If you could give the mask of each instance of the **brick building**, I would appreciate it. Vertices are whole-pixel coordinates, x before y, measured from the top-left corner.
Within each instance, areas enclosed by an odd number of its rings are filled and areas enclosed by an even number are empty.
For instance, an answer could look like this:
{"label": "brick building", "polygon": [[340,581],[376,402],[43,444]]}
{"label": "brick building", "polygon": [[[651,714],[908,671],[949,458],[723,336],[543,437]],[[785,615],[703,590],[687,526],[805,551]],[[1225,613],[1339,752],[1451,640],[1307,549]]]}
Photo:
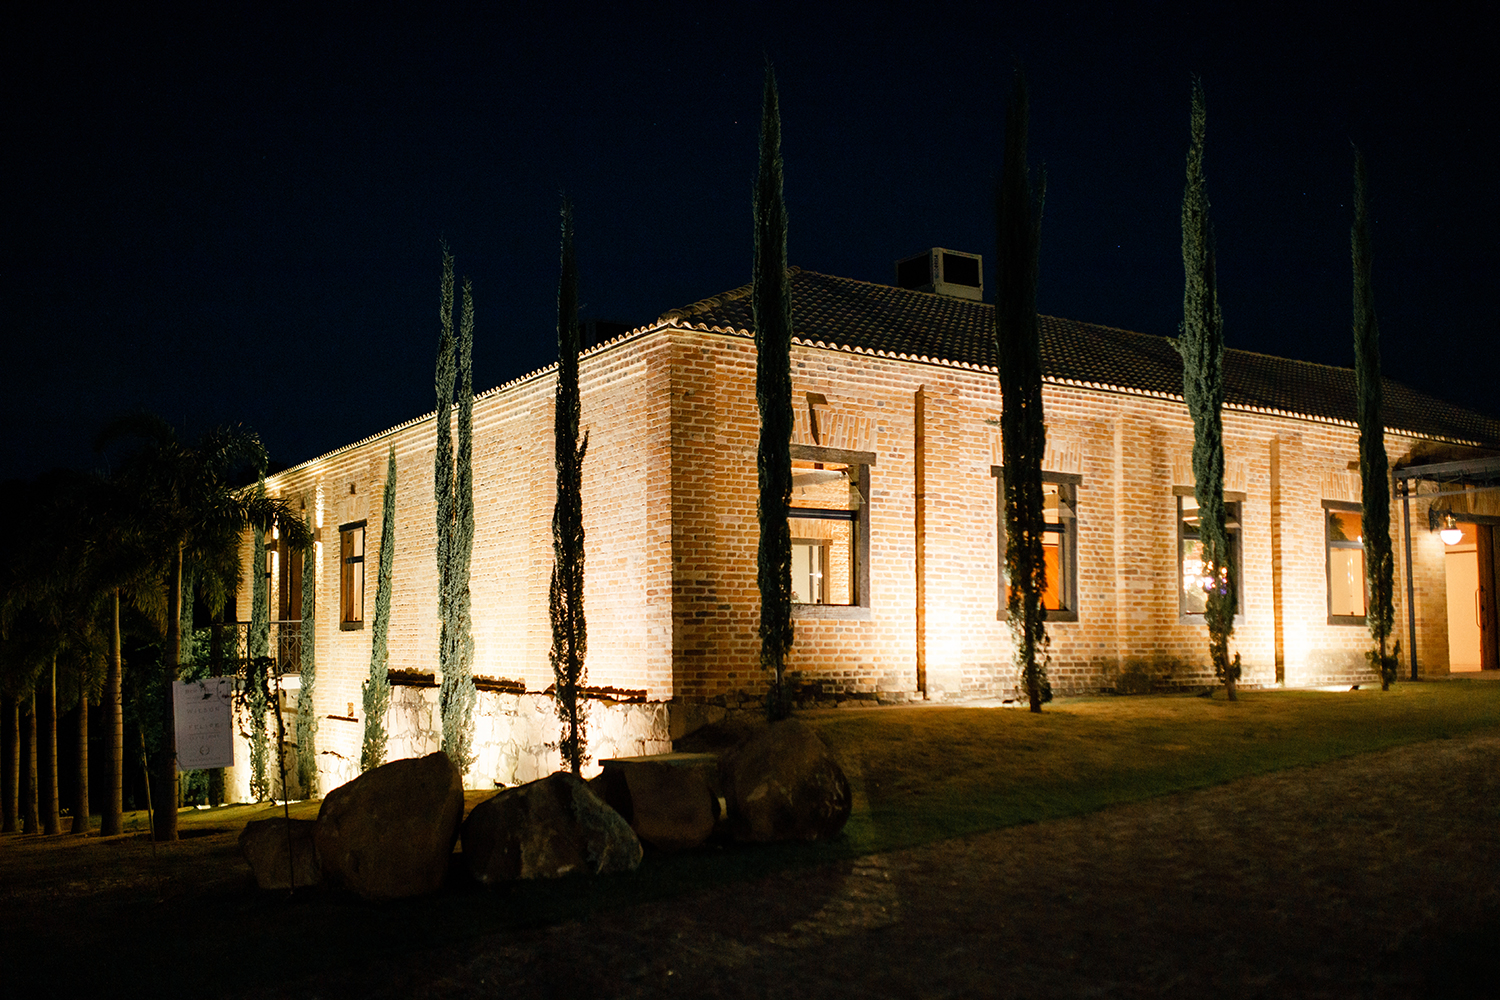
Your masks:
{"label": "brick building", "polygon": [[[1004,607],[998,495],[1000,401],[993,361],[992,312],[974,288],[928,283],[926,291],[793,271],[794,539],[795,642],[789,665],[805,699],[901,700],[1009,696],[1016,688]],[[687,307],[587,350],[581,362],[582,419],[591,436],[583,483],[587,552],[588,683],[599,690],[589,719],[594,758],[666,749],[673,728],[761,698],[767,685],[757,666],[755,354],[747,286]],[[1181,363],[1167,338],[1043,317],[1050,581],[1051,680],[1058,693],[1192,686],[1211,682],[1200,592],[1195,593],[1190,418],[1181,399]],[[1241,615],[1231,645],[1243,657],[1246,686],[1368,683],[1353,376],[1344,369],[1226,350],[1226,490],[1236,534]],[[355,773],[362,734],[361,684],[367,675],[388,449],[395,448],[398,476],[390,669],[398,684],[390,722],[395,757],[436,748],[435,669],[438,642],[433,493],[434,418],[432,413],[277,474],[267,488],[310,509],[319,532],[316,697],[324,791]],[[547,600],[551,560],[553,369],[484,392],[474,402],[476,542],[470,583],[481,717],[473,785],[525,780],[553,769]],[[1428,507],[1452,509],[1478,552],[1494,521],[1481,493],[1435,500],[1418,490],[1407,514],[1392,500],[1398,574],[1411,573],[1418,666],[1425,676],[1449,671],[1449,547],[1429,528]],[[1387,449],[1393,467],[1473,462],[1500,449],[1500,422],[1386,382]],[[269,556],[273,613],[298,618],[295,559]],[[1408,636],[1405,577],[1397,585],[1397,634]],[[1476,555],[1480,577],[1494,578],[1493,557]]]}

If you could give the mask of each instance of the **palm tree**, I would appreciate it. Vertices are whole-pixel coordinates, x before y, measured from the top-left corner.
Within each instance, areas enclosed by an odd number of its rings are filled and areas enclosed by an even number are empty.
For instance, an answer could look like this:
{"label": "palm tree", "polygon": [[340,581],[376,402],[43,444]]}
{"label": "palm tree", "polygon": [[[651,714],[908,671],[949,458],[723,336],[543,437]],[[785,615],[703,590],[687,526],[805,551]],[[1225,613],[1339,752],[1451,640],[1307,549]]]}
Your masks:
{"label": "palm tree", "polygon": [[3,679],[0,679],[0,832],[12,833],[17,831],[19,774],[19,725],[18,702],[14,695],[3,687]]}
{"label": "palm tree", "polygon": [[124,754],[122,698],[121,613],[123,604],[133,607],[164,628],[165,606],[151,554],[134,516],[134,497],[116,480],[100,480],[93,495],[86,530],[93,549],[88,570],[103,600],[99,612],[107,638],[105,675],[101,701],[104,736],[105,799],[101,806],[101,835],[119,835],[123,830],[123,770]]}
{"label": "palm tree", "polygon": [[[141,442],[121,469],[121,483],[134,492],[154,553],[154,560],[164,582],[167,629],[163,668],[167,691],[178,676],[182,646],[182,599],[184,566],[192,562],[213,563],[237,549],[241,534],[250,525],[275,526],[292,549],[311,544],[310,533],[297,511],[280,499],[259,497],[235,484],[235,475],[245,470],[262,473],[267,463],[266,452],[257,435],[240,427],[216,428],[205,433],[195,444],[183,444],[170,424],[151,414],[137,414],[115,421],[101,433],[97,446],[101,448],[131,437]],[[164,746],[158,748],[153,762],[154,836],[158,841],[177,839],[177,773],[174,729],[169,696],[163,704]]]}
{"label": "palm tree", "polygon": [[[56,832],[60,829],[56,818],[44,823],[56,811],[55,778],[49,781],[48,761],[55,770],[55,746],[49,755],[47,739],[49,718],[45,713],[49,701],[46,681],[52,670],[51,631],[26,596],[24,587],[15,585],[20,576],[14,560],[6,560],[4,594],[0,601],[0,689],[5,690],[17,708],[17,733],[14,764],[7,760],[7,769],[14,767],[17,774],[15,790],[19,801],[17,808],[23,833]],[[50,803],[45,794],[46,787],[54,789]]]}
{"label": "palm tree", "polygon": [[35,708],[33,702],[37,671],[34,657],[26,642],[19,637],[15,613],[8,591],[0,601],[0,705],[4,706],[4,723],[8,737],[5,742],[4,832],[36,833],[38,828],[36,760],[37,756]]}
{"label": "palm tree", "polygon": [[[31,675],[38,747],[37,766],[43,827],[46,834],[61,833],[57,739],[58,685],[59,666],[76,671],[81,679],[88,673],[87,663],[97,662],[100,643],[92,612],[93,597],[86,585],[84,540],[77,530],[87,492],[88,476],[59,470],[45,474],[29,487],[21,515],[28,527],[7,550],[9,556],[5,580],[7,635],[18,640],[15,667]],[[87,829],[85,800],[78,830]],[[84,693],[84,684],[67,686],[67,690]]]}

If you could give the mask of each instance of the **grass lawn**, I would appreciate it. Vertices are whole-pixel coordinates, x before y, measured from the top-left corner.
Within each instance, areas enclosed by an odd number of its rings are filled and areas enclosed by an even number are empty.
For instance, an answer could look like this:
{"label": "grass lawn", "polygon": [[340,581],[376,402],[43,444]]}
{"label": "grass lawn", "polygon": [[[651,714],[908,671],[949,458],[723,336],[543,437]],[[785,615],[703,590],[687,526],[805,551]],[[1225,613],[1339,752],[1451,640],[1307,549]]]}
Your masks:
{"label": "grass lawn", "polygon": [[[1293,767],[1314,765],[1355,754],[1500,728],[1500,682],[1454,678],[1443,682],[1398,683],[1388,692],[1365,686],[1356,691],[1241,691],[1237,703],[1226,702],[1221,689],[1210,698],[1186,695],[1066,698],[1048,704],[1038,716],[1018,707],[980,708],[934,705],[806,712],[797,717],[817,730],[832,748],[855,788],[855,809],[841,841],[819,846],[818,854],[844,856],[866,854],[994,828],[1047,820]],[[198,828],[242,827],[248,820],[282,815],[280,806],[240,805],[181,812],[179,823],[189,836]],[[318,800],[290,804],[293,818],[317,818]],[[126,832],[147,829],[146,813],[126,813]],[[491,793],[469,792],[469,808]]]}
{"label": "grass lawn", "polygon": [[1405,744],[1500,728],[1500,682],[1462,679],[1350,691],[1243,691],[1233,704],[1219,690],[1214,697],[1164,696],[1062,699],[1035,715],[1023,709],[917,707],[816,713],[809,719],[835,751],[856,788],[856,809],[846,829],[842,851],[861,854],[994,828],[1084,813],[1104,807]]}

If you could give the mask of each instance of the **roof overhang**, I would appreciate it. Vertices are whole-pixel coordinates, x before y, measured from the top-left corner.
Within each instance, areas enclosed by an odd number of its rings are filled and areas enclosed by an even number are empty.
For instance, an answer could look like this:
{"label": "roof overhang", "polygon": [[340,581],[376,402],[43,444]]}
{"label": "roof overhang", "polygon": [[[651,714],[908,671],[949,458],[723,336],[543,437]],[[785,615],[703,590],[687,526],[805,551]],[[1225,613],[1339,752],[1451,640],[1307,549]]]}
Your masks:
{"label": "roof overhang", "polygon": [[1500,486],[1500,455],[1462,460],[1400,467],[1393,470],[1393,477],[1398,480],[1413,480],[1467,485],[1477,487]]}

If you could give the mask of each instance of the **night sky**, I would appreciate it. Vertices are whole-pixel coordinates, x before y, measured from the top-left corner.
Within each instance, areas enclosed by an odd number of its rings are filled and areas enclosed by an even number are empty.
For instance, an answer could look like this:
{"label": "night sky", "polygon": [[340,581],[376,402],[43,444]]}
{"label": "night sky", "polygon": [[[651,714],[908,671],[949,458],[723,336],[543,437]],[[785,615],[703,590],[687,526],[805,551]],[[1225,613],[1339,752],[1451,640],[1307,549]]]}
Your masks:
{"label": "night sky", "polygon": [[441,240],[475,284],[477,389],[495,385],[554,361],[559,195],[574,201],[584,317],[641,325],[665,311],[748,282],[751,264],[751,205],[764,58],[773,59],[781,87],[791,263],[852,278],[891,282],[894,261],[936,245],[993,256],[993,192],[1013,67],[1024,65],[1032,88],[1030,160],[1048,171],[1039,308],[1054,315],[1171,336],[1181,316],[1180,212],[1191,76],[1201,74],[1208,94],[1207,167],[1228,346],[1350,367],[1350,140],[1368,158],[1378,314],[1387,376],[1498,416],[1495,284],[1500,211],[1493,32],[1479,5],[1318,5],[1317,17],[1211,13],[1201,4],[871,5],[856,13],[806,3],[702,4],[291,5],[199,4],[184,15],[60,12],[61,4],[18,5],[0,18],[0,95],[5,131],[0,271],[0,478],[29,477],[53,465],[95,467],[92,439],[110,417],[144,407],[193,435],[217,423],[241,423],[260,431],[278,465],[293,464],[431,410]]}

